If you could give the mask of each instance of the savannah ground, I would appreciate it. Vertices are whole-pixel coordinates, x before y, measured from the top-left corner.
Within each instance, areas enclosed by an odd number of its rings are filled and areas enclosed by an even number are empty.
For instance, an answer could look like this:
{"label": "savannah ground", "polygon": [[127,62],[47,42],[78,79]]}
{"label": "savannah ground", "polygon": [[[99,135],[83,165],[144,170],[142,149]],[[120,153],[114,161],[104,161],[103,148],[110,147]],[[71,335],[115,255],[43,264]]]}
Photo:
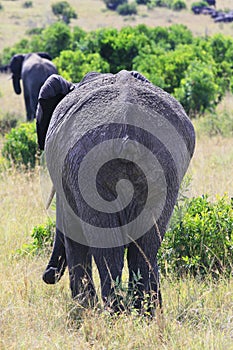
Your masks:
{"label": "savannah ground", "polygon": [[[39,256],[33,257],[29,256],[21,257],[14,253],[24,244],[31,242],[31,233],[34,226],[46,222],[47,216],[41,197],[39,169],[34,172],[20,172],[13,169],[0,172],[0,339],[0,349],[141,349],[198,349],[229,350],[233,349],[233,280],[221,278],[216,284],[213,280],[200,281],[189,278],[177,281],[173,276],[162,277],[162,286],[164,314],[157,312],[156,317],[151,321],[134,316],[121,315],[114,318],[98,310],[82,310],[71,300],[67,272],[60,282],[54,286],[45,285],[40,277],[47,262],[47,257]],[[197,134],[196,150],[189,170],[192,180],[187,194],[191,197],[208,193],[213,200],[216,195],[226,193],[233,198],[232,174],[233,170],[233,138],[220,136],[210,137],[206,136],[200,126],[200,121],[194,121]],[[181,16],[183,12],[179,13],[163,10],[162,18],[156,20],[151,17],[151,13],[146,16],[136,16],[135,21],[125,21],[120,17],[105,11],[101,1],[69,1],[76,6],[79,17],[76,24],[86,29],[94,29],[102,25],[113,25],[117,27],[134,23],[140,20],[149,25],[169,25],[167,18]],[[0,41],[0,48],[11,45],[23,36],[25,29],[30,23],[40,25],[52,19],[49,2],[37,0],[32,9],[21,9],[22,1],[2,1],[2,4],[12,12],[6,24],[7,16],[0,17],[1,37],[3,26],[8,24],[9,38]],[[16,96],[7,75],[3,74],[0,77],[0,87],[1,93],[0,102],[1,114],[14,113],[22,122],[24,118],[24,106],[22,96]],[[200,16],[195,17],[187,11],[185,19],[193,29],[205,31],[205,27],[211,28],[212,21],[203,16],[202,28],[200,22]],[[218,108],[218,111],[227,110],[232,116],[233,110],[233,98],[229,94]],[[232,34],[233,24],[212,27],[217,31],[225,30],[227,34]],[[218,6],[222,8],[230,7],[230,1],[218,1]],[[35,10],[33,17],[24,14]],[[99,285],[97,274],[95,273],[96,284]],[[0,149],[4,138],[0,137]],[[13,26],[15,22],[18,30]],[[142,6],[141,11],[146,9]]]}

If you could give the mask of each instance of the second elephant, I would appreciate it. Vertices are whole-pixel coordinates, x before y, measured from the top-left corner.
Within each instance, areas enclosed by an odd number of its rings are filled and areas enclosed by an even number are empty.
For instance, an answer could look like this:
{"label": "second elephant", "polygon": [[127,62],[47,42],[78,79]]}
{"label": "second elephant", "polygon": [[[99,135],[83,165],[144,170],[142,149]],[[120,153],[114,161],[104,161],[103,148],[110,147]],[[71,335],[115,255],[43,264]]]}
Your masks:
{"label": "second elephant", "polygon": [[21,92],[20,80],[22,79],[24,94],[24,98],[26,110],[26,117],[27,121],[31,121],[35,118],[36,108],[37,105],[39,92],[41,87],[49,76],[58,72],[55,66],[51,61],[51,57],[47,53],[39,52],[40,53],[18,54],[13,56],[10,62],[10,69],[12,74],[12,78],[14,90],[16,94],[20,94]]}

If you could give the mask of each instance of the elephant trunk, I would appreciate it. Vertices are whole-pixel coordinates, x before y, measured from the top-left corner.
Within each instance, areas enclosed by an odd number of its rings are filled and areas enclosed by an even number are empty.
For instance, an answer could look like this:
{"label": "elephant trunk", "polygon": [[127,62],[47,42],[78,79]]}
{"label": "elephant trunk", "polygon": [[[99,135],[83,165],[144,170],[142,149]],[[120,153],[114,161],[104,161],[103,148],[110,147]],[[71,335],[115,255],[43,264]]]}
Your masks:
{"label": "elephant trunk", "polygon": [[20,76],[17,76],[13,74],[12,77],[14,90],[16,94],[19,94],[17,95],[21,94],[20,78]]}

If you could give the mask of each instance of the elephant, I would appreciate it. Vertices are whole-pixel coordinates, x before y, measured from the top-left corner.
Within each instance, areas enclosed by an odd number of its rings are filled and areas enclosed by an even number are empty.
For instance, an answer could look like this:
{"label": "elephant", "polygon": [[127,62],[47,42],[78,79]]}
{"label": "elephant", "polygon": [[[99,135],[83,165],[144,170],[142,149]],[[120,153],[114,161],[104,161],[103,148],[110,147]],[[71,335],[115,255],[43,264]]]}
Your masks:
{"label": "elephant", "polygon": [[92,259],[94,259],[100,278],[102,299],[106,308],[114,312],[124,309],[117,293],[117,285],[121,282],[124,263],[124,256],[126,251],[129,276],[128,281],[128,295],[132,297],[132,304],[140,313],[144,313],[146,300],[146,310],[153,315],[157,305],[161,307],[162,303],[157,255],[176,202],[181,181],[187,170],[195,149],[195,133],[193,125],[178,101],[160,88],[154,85],[138,72],[122,70],[116,74],[90,72],[78,83],[69,82],[59,75],[53,75],[48,78],[40,90],[36,115],[37,133],[39,148],[45,152],[48,170],[56,192],[56,230],[52,255],[43,274],[44,283],[51,284],[58,282],[68,266],[71,293],[74,298],[85,304],[93,305],[97,299],[92,273]]}
{"label": "elephant", "polygon": [[35,117],[37,103],[39,92],[41,87],[49,76],[53,74],[57,74],[57,70],[55,66],[51,61],[51,56],[45,52],[37,52],[39,53],[20,54],[16,54],[11,58],[9,66],[12,74],[12,78],[14,90],[16,94],[21,94],[20,78],[23,82],[24,98],[27,116],[26,117],[27,121],[32,121]]}

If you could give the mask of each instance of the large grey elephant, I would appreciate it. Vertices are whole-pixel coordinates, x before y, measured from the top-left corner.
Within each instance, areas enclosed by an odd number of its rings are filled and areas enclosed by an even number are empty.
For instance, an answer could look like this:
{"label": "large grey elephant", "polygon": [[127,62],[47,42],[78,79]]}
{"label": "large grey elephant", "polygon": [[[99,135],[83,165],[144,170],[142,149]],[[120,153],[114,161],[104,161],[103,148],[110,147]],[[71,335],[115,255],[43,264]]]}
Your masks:
{"label": "large grey elephant", "polygon": [[179,187],[194,152],[195,140],[194,128],[181,105],[171,96],[151,83],[138,72],[121,71],[115,74],[88,73],[80,83],[74,84],[68,82],[58,75],[52,75],[41,88],[37,110],[37,131],[39,147],[45,152],[48,169],[56,192],[56,233],[52,255],[43,276],[43,280],[50,285],[58,282],[68,265],[72,297],[92,304],[96,297],[96,293],[92,277],[92,256],[96,264],[100,275],[102,298],[105,304],[113,310],[120,310],[121,302],[117,299],[116,284],[121,281],[125,250],[127,250],[127,257],[129,276],[128,289],[133,297],[134,306],[142,311],[146,295],[148,299],[148,308],[152,313],[157,303],[161,305],[161,295],[159,285],[159,275],[156,256],[162,241],[177,198]]}
{"label": "large grey elephant", "polygon": [[12,78],[14,90],[17,95],[21,93],[20,79],[22,79],[23,85],[24,94],[24,98],[27,116],[27,121],[32,121],[35,117],[36,108],[39,92],[41,87],[49,76],[57,73],[57,69],[51,61],[50,55],[44,52],[40,52],[36,53],[22,54],[17,54],[12,57],[10,63],[10,69],[12,74]]}

